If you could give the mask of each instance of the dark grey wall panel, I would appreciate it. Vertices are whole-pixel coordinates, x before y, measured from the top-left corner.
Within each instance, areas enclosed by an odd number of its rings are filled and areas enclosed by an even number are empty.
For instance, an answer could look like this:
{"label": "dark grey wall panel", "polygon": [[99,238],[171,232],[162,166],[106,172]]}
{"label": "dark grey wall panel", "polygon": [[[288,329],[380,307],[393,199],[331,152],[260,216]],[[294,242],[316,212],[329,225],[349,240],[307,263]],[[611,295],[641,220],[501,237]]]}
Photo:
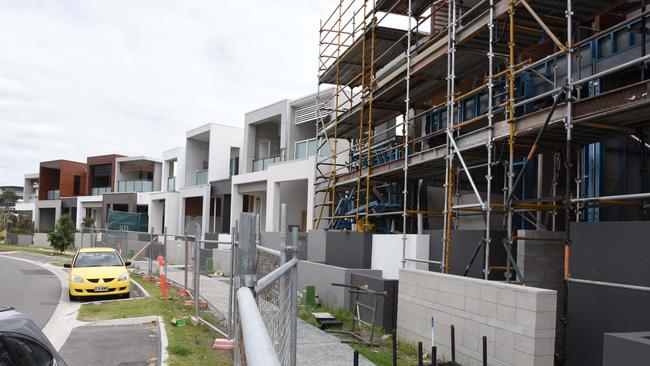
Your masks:
{"label": "dark grey wall panel", "polygon": [[573,242],[570,259],[570,272],[572,277],[584,279],[650,286],[650,221],[638,221],[636,222],[605,222],[593,223],[583,222],[571,224],[571,238]]}
{"label": "dark grey wall panel", "polygon": [[604,343],[603,366],[616,366],[620,365],[637,366],[644,366],[650,364],[650,332],[636,332],[634,333],[609,333],[604,335]]}
{"label": "dark grey wall panel", "polygon": [[364,268],[369,269],[371,266],[372,244],[372,234],[365,232],[339,231],[327,231],[326,236],[325,263],[330,265],[347,268]]}
{"label": "dark grey wall panel", "polygon": [[[386,292],[388,296],[384,297],[375,295],[359,294],[359,302],[368,306],[374,306],[377,298],[376,326],[382,327],[388,334],[396,327],[397,315],[398,280],[390,280],[363,274],[352,273],[350,277],[350,285],[365,286],[374,291]],[[354,308],[355,294],[349,294],[349,311],[355,312]],[[367,321],[370,319],[363,319]]]}
{"label": "dark grey wall panel", "polygon": [[[601,365],[603,358],[603,334],[610,332],[637,332],[650,330],[650,292],[646,292],[577,283],[570,283],[568,297],[568,316],[567,349],[569,366],[594,365]],[[650,222],[601,222],[597,223],[571,223],[572,243],[570,262],[570,274],[572,278],[650,286]]]}
{"label": "dark grey wall panel", "polygon": [[[462,275],[475,249],[486,233],[484,230],[451,230],[452,243],[450,259],[450,274]],[[506,253],[501,242],[505,236],[506,231],[492,231],[491,235],[490,258],[491,265],[506,265]],[[430,243],[429,248],[430,260],[436,261],[440,261],[442,256],[442,240],[443,230],[424,230],[424,234],[430,234]],[[483,273],[484,253],[481,248],[467,276],[475,278],[483,278]],[[491,270],[490,279],[497,280],[504,280],[504,270]],[[440,266],[432,264],[429,270],[431,271],[440,272]],[[514,245],[512,249],[514,258],[516,258],[516,249]]]}

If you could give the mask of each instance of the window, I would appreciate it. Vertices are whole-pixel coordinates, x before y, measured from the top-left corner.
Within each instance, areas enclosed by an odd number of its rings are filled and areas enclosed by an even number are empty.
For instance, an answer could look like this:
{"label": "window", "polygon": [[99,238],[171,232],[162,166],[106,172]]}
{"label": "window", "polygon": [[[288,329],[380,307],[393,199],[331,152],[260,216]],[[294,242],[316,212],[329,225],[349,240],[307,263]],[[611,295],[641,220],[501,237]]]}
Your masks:
{"label": "window", "polygon": [[48,366],[53,364],[53,357],[45,347],[29,339],[10,336],[5,336],[0,343],[0,366]]}
{"label": "window", "polygon": [[89,267],[120,266],[124,265],[122,261],[117,252],[113,251],[108,251],[104,252],[82,252],[78,253],[73,265],[74,268]]}
{"label": "window", "polygon": [[230,164],[229,175],[232,176],[237,175],[238,173],[239,161],[239,157],[235,157],[230,159]]}
{"label": "window", "polygon": [[73,195],[78,196],[80,193],[80,176],[76,175],[74,177],[74,186],[73,191],[74,189]]}

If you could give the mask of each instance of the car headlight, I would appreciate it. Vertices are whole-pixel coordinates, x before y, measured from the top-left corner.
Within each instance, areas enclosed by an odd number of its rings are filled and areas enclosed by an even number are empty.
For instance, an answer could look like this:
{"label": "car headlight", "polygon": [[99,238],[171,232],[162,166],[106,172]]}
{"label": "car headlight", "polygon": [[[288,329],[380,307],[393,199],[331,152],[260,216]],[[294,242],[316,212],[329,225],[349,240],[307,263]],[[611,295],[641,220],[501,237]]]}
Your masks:
{"label": "car headlight", "polygon": [[83,283],[84,281],[85,280],[81,277],[77,275],[72,275],[72,277],[71,278],[73,283]]}
{"label": "car headlight", "polygon": [[123,274],[118,277],[118,281],[124,281],[128,280],[129,276],[128,277],[128,272],[127,272]]}

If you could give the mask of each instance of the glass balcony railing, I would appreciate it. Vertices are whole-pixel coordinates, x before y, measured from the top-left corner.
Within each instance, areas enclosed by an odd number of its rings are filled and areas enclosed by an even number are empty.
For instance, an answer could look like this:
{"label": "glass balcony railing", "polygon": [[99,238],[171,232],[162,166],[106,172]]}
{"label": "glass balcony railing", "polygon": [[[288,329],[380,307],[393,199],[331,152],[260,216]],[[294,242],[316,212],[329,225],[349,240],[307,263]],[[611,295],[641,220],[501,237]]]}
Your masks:
{"label": "glass balcony railing", "polygon": [[60,190],[56,189],[58,190],[51,190],[47,191],[47,199],[50,200],[55,200],[60,199]]}
{"label": "glass balcony railing", "polygon": [[118,192],[149,192],[153,191],[153,182],[148,180],[124,180],[122,181],[118,181]]}
{"label": "glass balcony railing", "polygon": [[198,185],[207,184],[208,182],[208,171],[206,168],[205,170],[197,171],[196,176],[196,184]]}
{"label": "glass balcony railing", "polygon": [[[329,142],[323,144],[323,139],[318,140],[314,138],[314,139],[305,140],[295,143],[294,155],[294,159],[299,159],[314,155],[318,152],[320,156],[327,156],[331,155]],[[318,151],[319,145],[323,145],[320,147],[320,151]]]}
{"label": "glass balcony railing", "polygon": [[276,156],[266,158],[253,160],[253,171],[261,171],[266,169],[270,166],[274,164],[282,161],[282,158],[280,154]]}
{"label": "glass balcony railing", "polygon": [[167,191],[175,191],[176,189],[176,177],[169,177],[167,181]]}
{"label": "glass balcony railing", "polygon": [[102,195],[105,193],[110,193],[111,191],[111,187],[94,187],[92,188],[91,189],[91,195],[93,196]]}

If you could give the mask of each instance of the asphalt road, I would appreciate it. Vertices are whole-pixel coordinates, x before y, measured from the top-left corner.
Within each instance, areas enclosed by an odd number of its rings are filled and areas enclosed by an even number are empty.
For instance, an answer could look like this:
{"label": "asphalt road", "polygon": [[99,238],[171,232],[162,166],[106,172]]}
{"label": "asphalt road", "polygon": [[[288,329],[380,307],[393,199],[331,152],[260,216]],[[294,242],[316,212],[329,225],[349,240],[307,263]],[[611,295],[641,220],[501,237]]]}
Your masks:
{"label": "asphalt road", "polygon": [[61,285],[59,280],[54,274],[47,270],[37,266],[21,261],[0,256],[0,305],[11,306],[20,311],[26,314],[42,329],[47,323],[51,317],[59,302],[61,294]]}

